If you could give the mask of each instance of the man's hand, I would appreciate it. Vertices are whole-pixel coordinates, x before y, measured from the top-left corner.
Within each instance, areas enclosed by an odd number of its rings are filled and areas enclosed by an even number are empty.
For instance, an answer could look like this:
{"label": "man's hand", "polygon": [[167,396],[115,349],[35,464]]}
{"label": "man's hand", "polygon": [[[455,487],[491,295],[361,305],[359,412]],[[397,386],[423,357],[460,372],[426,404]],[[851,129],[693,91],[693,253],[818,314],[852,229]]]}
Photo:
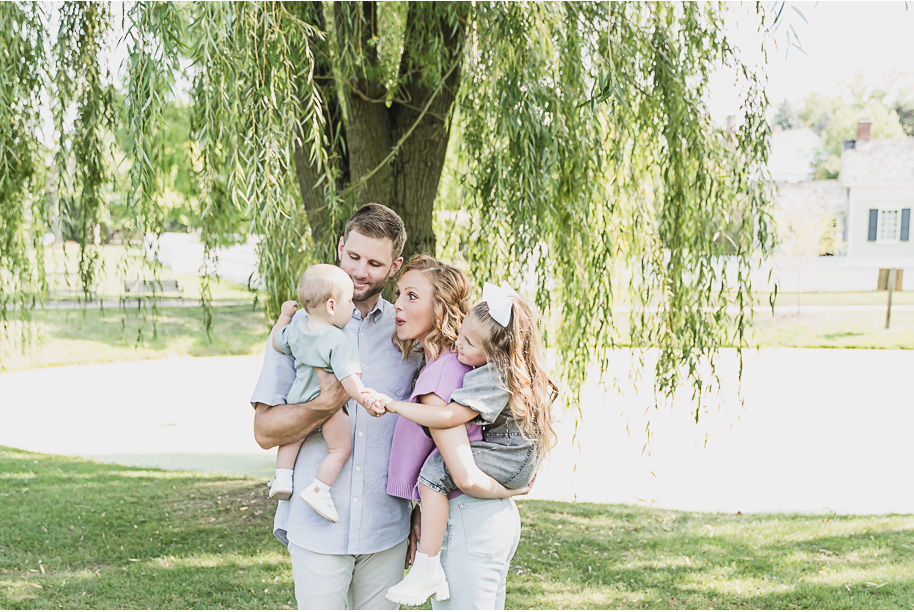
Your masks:
{"label": "man's hand", "polygon": [[407,553],[404,568],[408,570],[413,565],[418,544],[421,534],[421,511],[419,505],[416,505],[412,512],[410,522],[411,522],[408,540],[409,538]]}
{"label": "man's hand", "polygon": [[319,380],[320,388],[320,394],[316,401],[320,400],[322,405],[331,412],[329,416],[332,416],[333,412],[347,403],[350,398],[349,394],[338,380],[334,374],[326,372],[323,368],[315,368]]}
{"label": "man's hand", "polygon": [[291,318],[294,316],[298,308],[298,304],[295,300],[284,301],[281,307],[281,315]]}

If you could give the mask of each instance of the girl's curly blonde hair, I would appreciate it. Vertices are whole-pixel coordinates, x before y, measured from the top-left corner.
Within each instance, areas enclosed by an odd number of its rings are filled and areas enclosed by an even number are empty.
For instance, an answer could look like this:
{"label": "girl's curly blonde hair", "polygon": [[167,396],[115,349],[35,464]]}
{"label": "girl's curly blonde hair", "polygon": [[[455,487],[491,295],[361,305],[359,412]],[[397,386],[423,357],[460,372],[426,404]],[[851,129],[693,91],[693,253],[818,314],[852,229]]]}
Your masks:
{"label": "girl's curly blonde hair", "polygon": [[524,436],[537,442],[547,452],[554,445],[556,437],[551,409],[558,396],[558,389],[548,376],[544,351],[541,343],[536,313],[520,296],[513,296],[512,301],[512,313],[508,324],[505,328],[490,316],[487,302],[482,302],[473,307],[467,316],[480,324],[487,359],[501,375],[509,397],[509,407]]}
{"label": "girl's curly blonde hair", "polygon": [[392,339],[401,351],[404,359],[408,359],[411,353],[423,353],[423,348],[428,349],[432,362],[445,350],[454,348],[460,328],[469,309],[469,301],[472,292],[468,279],[459,269],[441,262],[427,255],[417,255],[402,268],[401,276],[412,270],[422,271],[433,288],[433,316],[434,326],[432,331],[425,339],[421,346],[417,340],[399,340],[395,331]]}

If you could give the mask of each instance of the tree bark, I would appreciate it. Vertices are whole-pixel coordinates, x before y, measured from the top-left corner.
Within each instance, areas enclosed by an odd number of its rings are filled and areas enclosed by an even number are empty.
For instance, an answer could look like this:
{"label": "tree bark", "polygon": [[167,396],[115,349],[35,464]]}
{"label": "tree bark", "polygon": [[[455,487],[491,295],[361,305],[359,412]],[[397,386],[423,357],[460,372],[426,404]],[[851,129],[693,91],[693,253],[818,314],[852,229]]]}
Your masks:
{"label": "tree bark", "polygon": [[[455,30],[448,26],[444,13],[440,11],[430,20],[427,9],[419,3],[410,3],[409,8],[404,53],[401,62],[401,75],[405,75],[403,87],[412,103],[409,107],[395,104],[391,110],[394,140],[398,141],[419,120],[418,124],[404,143],[394,161],[394,187],[390,206],[404,218],[408,237],[404,252],[408,254],[421,253],[436,255],[436,238],[433,226],[434,205],[450,137],[449,125],[445,121],[451,111],[460,83],[463,39],[465,28],[463,21]],[[428,30],[444,31],[445,80],[440,88],[434,88],[422,79],[424,75],[410,70],[413,54],[427,45]],[[421,111],[431,99],[428,111],[419,121]]]}
{"label": "tree bark", "polygon": [[[354,75],[348,75],[344,92],[348,115],[344,124],[342,109],[332,104],[336,99],[331,67],[326,61],[315,67],[315,78],[327,79],[328,85],[322,88],[331,135],[338,134],[342,143],[337,155],[344,163],[340,188],[354,188],[356,206],[373,201],[389,206],[402,217],[408,233],[403,255],[407,259],[416,252],[435,254],[436,242],[433,225],[434,204],[447,150],[450,133],[445,120],[452,108],[460,82],[465,20],[455,28],[448,23],[447,12],[435,3],[425,7],[418,3],[409,4],[403,53],[400,66],[400,95],[408,100],[408,105],[395,100],[389,109],[384,102],[386,85],[381,78],[375,45],[369,41],[377,35],[377,7],[375,2],[339,2],[334,4],[338,57],[347,57],[357,52],[360,61]],[[342,228],[325,228],[327,217],[323,194],[314,188],[320,177],[308,158],[309,142],[294,150],[299,187],[313,234],[326,236],[325,231],[341,232]],[[440,87],[429,85],[422,66],[417,61],[433,36],[442,37],[446,79]],[[324,19],[320,3],[313,2],[314,10]],[[409,133],[398,150],[394,151],[397,143]],[[428,111],[422,116],[422,110],[428,103]]]}
{"label": "tree bark", "polygon": [[[316,238],[339,233],[340,228],[326,227],[329,217],[323,192],[323,187],[317,187],[321,177],[317,168],[310,160],[310,144],[300,137],[300,142],[293,143],[293,155],[299,189],[312,233]],[[342,108],[335,89],[332,70],[326,45],[317,52],[313,52],[321,46],[319,41],[311,40],[315,66],[313,76],[318,85],[324,105],[323,110],[326,127],[325,138],[333,146],[333,142],[345,142],[345,135]],[[312,23],[323,31],[327,30],[326,16],[321,2],[315,1],[289,4],[301,20]],[[345,169],[347,156],[344,149],[337,146],[328,153],[342,160]],[[304,49],[296,48],[299,63],[304,64]],[[346,181],[349,175],[345,172],[340,180]],[[337,131],[342,131],[338,140],[334,137]]]}
{"label": "tree bark", "polygon": [[[376,45],[371,42],[377,35],[377,6],[375,2],[336,2],[334,8],[338,28],[340,56],[344,56],[346,50],[359,53],[361,64],[358,76],[349,75],[344,91],[347,99],[349,114],[346,130],[350,180],[357,183],[363,181],[356,194],[360,203],[375,202],[386,204],[390,201],[392,181],[392,169],[390,164],[384,162],[392,147],[388,108],[383,102],[386,91],[385,84],[380,81],[380,72]],[[359,30],[352,32],[343,29],[342,24],[352,24],[355,19],[359,24]],[[352,38],[358,38],[358,49],[352,49]]]}

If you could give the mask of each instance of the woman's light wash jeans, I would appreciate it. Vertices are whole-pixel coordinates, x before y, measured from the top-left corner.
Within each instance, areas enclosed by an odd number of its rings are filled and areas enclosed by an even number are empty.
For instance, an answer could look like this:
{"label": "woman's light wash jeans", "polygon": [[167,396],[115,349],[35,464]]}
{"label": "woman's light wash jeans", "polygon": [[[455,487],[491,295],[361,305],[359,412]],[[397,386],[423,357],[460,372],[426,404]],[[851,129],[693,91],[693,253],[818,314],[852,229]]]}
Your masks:
{"label": "woman's light wash jeans", "polygon": [[521,524],[518,509],[513,499],[482,499],[461,495],[451,500],[447,528],[441,553],[441,560],[449,585],[450,599],[440,602],[432,600],[432,609],[441,610],[457,609],[482,610],[505,609],[506,581],[510,563],[519,544]]}

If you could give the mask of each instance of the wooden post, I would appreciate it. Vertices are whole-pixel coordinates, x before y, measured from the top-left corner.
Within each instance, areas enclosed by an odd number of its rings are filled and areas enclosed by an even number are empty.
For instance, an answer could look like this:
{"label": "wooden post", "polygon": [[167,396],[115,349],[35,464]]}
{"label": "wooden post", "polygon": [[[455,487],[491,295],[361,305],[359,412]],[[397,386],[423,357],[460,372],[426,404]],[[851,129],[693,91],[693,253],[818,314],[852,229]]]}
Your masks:
{"label": "wooden post", "polygon": [[896,281],[896,268],[891,268],[888,273],[888,298],[886,320],[885,328],[889,330],[890,326],[891,311],[893,295]]}

